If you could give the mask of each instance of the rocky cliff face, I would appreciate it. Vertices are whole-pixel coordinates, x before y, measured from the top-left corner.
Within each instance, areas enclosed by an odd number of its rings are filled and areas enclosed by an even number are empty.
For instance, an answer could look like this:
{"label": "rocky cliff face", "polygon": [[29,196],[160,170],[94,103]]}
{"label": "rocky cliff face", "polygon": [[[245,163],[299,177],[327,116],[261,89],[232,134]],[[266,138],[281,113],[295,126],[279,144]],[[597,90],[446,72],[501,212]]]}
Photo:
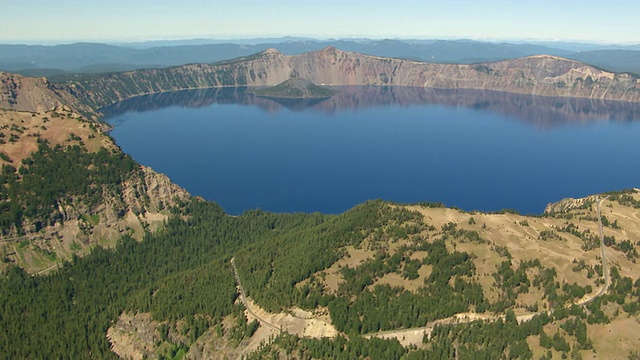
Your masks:
{"label": "rocky cliff face", "polygon": [[531,95],[555,96],[640,102],[640,79],[632,75],[611,73],[576,61],[545,55],[540,55],[497,62],[467,65],[425,63],[400,59],[385,58],[341,51],[332,47],[291,57],[270,49],[255,55],[213,64],[192,64],[162,69],[148,69],[97,76],[89,79],[54,85],[43,78],[30,78],[0,72],[0,107],[26,111],[43,111],[59,104],[65,104],[83,113],[88,114],[100,108],[131,97],[179,90],[247,86],[273,86],[294,77],[302,77],[317,84],[334,85],[389,85],[431,88],[492,90]]}
{"label": "rocky cliff face", "polygon": [[0,71],[0,109],[7,109],[19,111],[36,112],[42,113],[60,105],[70,105],[75,111],[87,114],[93,113],[92,109],[79,101],[73,94],[68,92],[66,87],[57,86],[51,83],[45,78],[34,78]]}
{"label": "rocky cliff face", "polygon": [[579,62],[546,55],[541,55],[490,63],[468,65],[434,64],[398,59],[384,58],[341,51],[331,47],[323,50],[294,56],[288,56],[271,49],[253,56],[215,64],[195,64],[163,69],[151,69],[106,75],[82,82],[68,84],[58,88],[77,96],[85,102],[97,108],[138,95],[188,89],[235,86],[265,86],[278,84],[292,77],[301,77],[322,85],[389,85],[433,88],[493,90],[532,95],[590,98],[640,102],[640,79],[628,74],[616,74],[603,71]]}
{"label": "rocky cliff face", "polygon": [[97,245],[109,247],[114,245],[121,236],[126,234],[140,240],[147,230],[154,231],[168,219],[171,208],[187,201],[190,197],[189,193],[171,182],[169,178],[146,167],[141,167],[139,173],[123,182],[116,191],[104,188],[99,205],[89,207],[79,199],[69,198],[60,200],[57,211],[60,215],[60,220],[52,225],[37,229],[31,220],[27,220],[23,225],[25,232],[21,234],[10,233],[5,236],[0,235],[0,251],[4,256],[5,261],[0,266],[0,270],[11,262],[30,272],[38,272],[50,270],[62,261],[71,259],[73,255],[84,255]]}
{"label": "rocky cliff face", "polygon": [[43,112],[50,109],[59,103],[59,98],[48,86],[47,80],[43,78],[30,78],[4,72],[0,72],[0,107],[2,108],[33,112]]}
{"label": "rocky cliff face", "polygon": [[[7,203],[21,209],[17,214],[23,214],[30,202],[23,197],[8,195],[20,188],[25,172],[14,170],[21,167],[32,168],[33,160],[22,162],[39,149],[39,142],[50,144],[51,148],[60,145],[58,153],[72,147],[81,147],[89,154],[106,150],[112,156],[122,160],[120,151],[110,138],[101,132],[101,127],[87,120],[67,107],[57,105],[47,112],[38,112],[39,107],[47,104],[43,96],[29,111],[0,110],[0,125],[4,137],[13,139],[0,146],[1,157],[0,165],[11,165],[18,179],[15,183],[4,179],[1,185],[8,190],[0,200],[3,205],[4,222],[0,234],[0,271],[11,263],[16,264],[30,272],[39,272],[54,269],[55,265],[76,255],[83,255],[96,245],[112,246],[124,233],[140,239],[147,230],[154,230],[168,218],[170,209],[187,201],[191,197],[187,192],[171,182],[167,176],[155,172],[149,168],[133,164],[132,168],[126,172],[90,182],[91,192],[100,194],[91,201],[86,201],[92,194],[75,192],[69,188],[59,185],[67,183],[63,174],[71,171],[68,166],[63,166],[42,184],[34,185],[26,191],[41,210],[40,215],[9,216],[12,210]],[[47,196],[53,189],[68,189],[53,198]],[[88,169],[105,166],[102,160],[89,163]],[[48,94],[36,82],[33,93]],[[23,86],[18,88],[17,99],[24,99]],[[89,156],[84,156],[77,164],[85,164]],[[81,173],[91,177],[97,173]],[[17,101],[18,106],[28,106]],[[47,162],[40,159],[40,165]],[[5,171],[13,171],[8,166]]]}

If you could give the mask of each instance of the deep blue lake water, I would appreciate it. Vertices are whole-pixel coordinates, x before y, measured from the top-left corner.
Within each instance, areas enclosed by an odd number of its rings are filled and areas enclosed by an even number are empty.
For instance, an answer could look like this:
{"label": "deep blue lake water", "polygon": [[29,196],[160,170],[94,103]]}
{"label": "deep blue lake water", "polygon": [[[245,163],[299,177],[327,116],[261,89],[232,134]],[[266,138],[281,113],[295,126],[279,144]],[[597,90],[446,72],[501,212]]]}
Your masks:
{"label": "deep blue lake water", "polygon": [[378,87],[352,87],[325,101],[303,102],[280,102],[256,97],[239,89],[206,90],[161,94],[131,99],[104,109],[107,121],[115,126],[111,134],[121,148],[139,162],[167,175],[175,182],[192,193],[217,202],[229,213],[236,214],[255,208],[279,212],[292,211],[339,213],[371,198],[411,203],[423,201],[439,202],[469,210],[495,211],[505,208],[515,209],[523,213],[542,213],[547,203],[570,197],[640,186],[640,108],[633,104],[589,100],[549,98],[490,92]]}

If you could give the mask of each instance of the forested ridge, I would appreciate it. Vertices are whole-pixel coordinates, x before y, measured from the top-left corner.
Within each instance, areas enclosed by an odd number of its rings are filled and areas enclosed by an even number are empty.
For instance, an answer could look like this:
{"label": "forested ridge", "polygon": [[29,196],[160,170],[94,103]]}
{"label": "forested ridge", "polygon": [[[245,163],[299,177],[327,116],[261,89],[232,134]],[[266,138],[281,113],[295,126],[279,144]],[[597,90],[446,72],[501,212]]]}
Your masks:
{"label": "forested ridge", "polygon": [[[94,358],[115,357],[105,336],[107,329],[123,311],[150,312],[156,320],[194,319],[196,314],[208,316],[206,327],[214,326],[224,317],[234,312],[237,293],[234,279],[229,267],[229,258],[243,247],[284,239],[294,244],[294,238],[318,244],[330,253],[340,245],[361,239],[364,231],[385,220],[380,209],[387,206],[380,202],[364,204],[340,216],[313,214],[275,214],[259,211],[249,211],[237,217],[227,215],[214,203],[193,200],[174,209],[174,214],[161,231],[147,235],[140,243],[125,235],[114,249],[94,248],[89,255],[64,264],[58,271],[46,276],[29,276],[21,269],[12,266],[0,280],[0,346],[3,350],[0,357],[11,358]],[[78,160],[81,150],[74,148],[49,147],[43,143],[38,153],[28,160],[22,173],[23,178],[49,167],[55,168],[69,161]],[[56,191],[71,193],[92,177],[85,177],[60,190],[61,183],[51,179],[54,194],[47,198],[48,191],[42,192],[42,208],[46,215],[51,213],[49,200],[56,198]],[[291,274],[301,278],[335,260],[335,253],[313,267],[307,265],[290,267],[303,274]],[[119,164],[120,154],[99,154],[107,165],[112,161]],[[119,176],[129,176],[132,167],[125,166]],[[309,259],[298,252],[293,254],[303,259]],[[78,166],[83,167],[89,164],[81,161]],[[50,169],[53,177],[58,172]],[[257,259],[261,253],[252,253]],[[288,298],[284,292],[279,298]]]}
{"label": "forested ridge", "polygon": [[96,248],[88,255],[66,264],[56,272],[47,276],[29,276],[22,270],[14,267],[0,280],[2,316],[0,322],[4,330],[1,334],[0,346],[6,358],[84,358],[90,355],[97,358],[114,357],[105,336],[108,326],[124,311],[150,311],[158,320],[192,318],[196,314],[209,315],[209,326],[218,323],[223,317],[232,313],[237,295],[234,279],[228,261],[236,250],[248,242],[263,241],[309,220],[310,216],[301,214],[281,217],[260,211],[246,213],[238,217],[227,216],[216,204],[194,201],[188,204],[167,223],[165,229],[154,234],[149,234],[139,243],[126,236],[114,249]]}
{"label": "forested ridge", "polygon": [[[125,232],[114,248],[94,247],[88,256],[73,258],[51,274],[32,276],[12,265],[0,279],[0,358],[71,358],[116,358],[106,334],[124,313],[149,315],[158,324],[152,335],[157,349],[153,357],[182,358],[204,338],[225,339],[238,348],[260,328],[259,322],[246,319],[229,261],[233,256],[247,293],[257,305],[271,312],[286,312],[295,306],[306,310],[326,309],[339,335],[335,338],[315,339],[283,333],[257,349],[249,358],[396,358],[529,359],[542,348],[544,358],[563,356],[579,358],[581,351],[593,350],[596,340],[589,335],[590,327],[603,326],[625,318],[636,318],[640,311],[640,279],[626,276],[618,264],[611,265],[611,287],[607,293],[584,306],[570,305],[595,289],[559,279],[558,270],[537,259],[524,261],[487,238],[480,223],[481,214],[456,213],[469,219],[467,224],[451,221],[439,225],[418,210],[430,208],[445,212],[441,204],[426,203],[410,207],[378,200],[365,202],[338,216],[315,213],[276,214],[259,210],[247,211],[238,216],[229,216],[216,203],[195,199],[178,202],[162,228],[137,241]],[[89,207],[101,201],[104,193],[119,192],[119,184],[140,174],[138,164],[125,154],[104,149],[91,154],[79,146],[61,146],[40,142],[38,150],[19,164],[3,167],[0,216],[3,232],[14,231],[29,220],[35,227],[64,222],[58,204],[73,200]],[[468,312],[505,315],[503,320],[437,325],[420,346],[402,346],[398,341],[362,337],[379,331],[420,327],[437,320]],[[585,244],[594,244],[588,232],[569,226],[540,232],[539,242],[566,241],[562,234],[569,234]],[[532,311],[540,313],[530,321],[518,324],[513,311],[519,300],[528,295],[542,299]],[[333,289],[326,284],[327,270],[357,250],[370,254],[355,266],[339,266],[335,273],[341,280]],[[604,239],[609,251],[617,251],[633,262],[635,243],[610,236]],[[497,265],[480,270],[474,249],[485,249],[499,260]],[[610,195],[621,206],[637,208],[636,192],[629,191]],[[603,270],[575,260],[572,271],[599,279]],[[411,282],[421,278],[421,285],[412,290],[382,281],[392,275]],[[539,219],[570,221],[574,214],[558,212]],[[611,221],[606,228],[617,230],[628,223]],[[536,218],[527,218],[516,225],[529,228]],[[579,208],[585,218],[589,202]],[[491,281],[491,298],[483,280]]]}
{"label": "forested ridge", "polygon": [[[556,312],[554,318],[544,317],[518,326],[508,310],[506,320],[495,323],[444,326],[437,328],[424,349],[402,348],[396,340],[362,339],[356,333],[416,325],[429,319],[441,318],[466,309],[469,304],[479,305],[487,301],[471,282],[461,287],[462,277],[474,270],[467,253],[448,253],[441,240],[420,245],[432,254],[427,262],[442,263],[441,270],[432,272],[434,285],[415,294],[386,286],[378,286],[371,292],[358,284],[357,279],[385,263],[393,264],[394,260],[377,258],[347,276],[343,295],[327,295],[317,288],[295,288],[296,281],[331,264],[337,254],[312,262],[323,251],[332,249],[323,245],[356,244],[372,229],[412,217],[411,212],[397,211],[384,202],[369,202],[339,216],[315,214],[275,214],[252,210],[236,217],[227,216],[217,204],[194,200],[175,211],[163,230],[146,236],[141,243],[125,236],[115,249],[96,248],[88,256],[74,259],[49,276],[30,276],[14,266],[0,281],[1,334],[2,358],[100,358],[115,357],[105,336],[107,330],[123,311],[151,313],[154,319],[171,324],[178,320],[187,320],[185,332],[191,339],[178,347],[184,350],[208,328],[214,328],[227,316],[240,313],[234,279],[229,263],[231,257],[243,258],[243,270],[251,263],[255,271],[272,271],[258,264],[281,250],[278,260],[299,258],[301,262],[277,267],[280,277],[271,282],[276,288],[259,296],[264,290],[258,283],[247,284],[257,301],[266,306],[299,306],[313,307],[320,303],[328,305],[336,326],[352,336],[321,340],[307,339],[284,334],[254,354],[255,359],[283,353],[300,354],[299,358],[399,358],[404,355],[413,358],[452,358],[455,352],[459,358],[531,358],[531,350],[524,340],[531,336],[549,336],[548,348],[568,354],[574,349],[589,348],[590,340],[581,333],[585,323],[605,323],[609,320],[599,307],[610,302],[621,304],[626,313],[637,314],[640,283],[613,273],[614,282],[611,294],[583,309],[578,307]],[[564,325],[558,336],[543,333],[542,327],[555,319]],[[404,321],[402,311],[416,311],[425,305],[426,317],[408,314],[409,323]],[[312,243],[320,244],[316,250],[306,247]],[[455,286],[447,285],[453,276]],[[455,306],[458,296],[462,307]]]}
{"label": "forested ridge", "polygon": [[135,171],[140,168],[129,156],[117,151],[111,151],[104,148],[95,153],[90,153],[81,146],[71,145],[64,147],[60,145],[51,146],[44,140],[39,142],[38,150],[16,167],[4,164],[0,176],[0,229],[3,234],[7,234],[13,230],[19,234],[24,233],[23,223],[33,223],[35,231],[64,220],[59,208],[65,202],[72,203],[75,198],[90,208],[102,201],[105,192],[120,192],[118,185],[133,176],[141,175]]}

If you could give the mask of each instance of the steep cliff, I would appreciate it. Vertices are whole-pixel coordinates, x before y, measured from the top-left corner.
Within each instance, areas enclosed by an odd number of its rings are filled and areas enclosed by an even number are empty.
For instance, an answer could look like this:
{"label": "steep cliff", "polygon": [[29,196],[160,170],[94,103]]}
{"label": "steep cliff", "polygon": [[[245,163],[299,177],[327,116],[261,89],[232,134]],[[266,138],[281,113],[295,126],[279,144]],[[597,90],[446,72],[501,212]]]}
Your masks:
{"label": "steep cliff", "polygon": [[95,108],[100,108],[121,100],[139,95],[187,89],[239,86],[274,86],[293,77],[301,77],[322,85],[389,85],[452,89],[470,89],[493,90],[534,95],[591,98],[640,102],[640,80],[632,75],[606,72],[582,63],[553,56],[541,55],[503,61],[470,65],[436,64],[372,56],[342,51],[330,47],[319,51],[292,56],[288,56],[271,49],[252,56],[213,64],[194,64],[163,69],[152,69],[110,74],[56,86],[59,91],[75,95],[83,102]]}
{"label": "steep cliff", "polygon": [[73,94],[68,92],[66,87],[57,86],[51,83],[45,78],[34,78],[0,71],[0,109],[9,109],[18,111],[37,112],[45,112],[59,105],[66,105],[70,106],[77,112],[85,114],[93,114],[92,109],[79,101]]}
{"label": "steep cliff", "polygon": [[[0,270],[13,263],[31,272],[47,271],[75,255],[84,255],[95,245],[112,246],[124,233],[140,239],[147,230],[154,230],[166,220],[172,207],[187,201],[191,195],[171,182],[168,177],[141,166],[120,151],[111,138],[101,132],[101,125],[87,120],[66,106],[58,106],[46,112],[29,112],[0,109],[0,133],[3,140],[0,150],[1,157],[0,196]],[[35,84],[34,90],[47,94]],[[18,92],[18,99],[25,98]]]}
{"label": "steep cliff", "polygon": [[45,111],[58,104],[65,104],[86,115],[92,115],[100,108],[131,97],[179,90],[247,86],[273,86],[294,77],[305,78],[316,84],[335,85],[390,85],[432,88],[494,90],[521,94],[616,100],[640,102],[640,79],[633,75],[607,72],[579,62],[548,55],[539,55],[496,62],[467,65],[425,63],[401,59],[385,58],[343,51],[330,47],[322,50],[289,57],[272,49],[250,56],[212,64],[192,64],[161,69],[148,69],[94,76],[61,84],[50,83],[44,78],[32,78],[0,72],[0,108],[28,111]]}

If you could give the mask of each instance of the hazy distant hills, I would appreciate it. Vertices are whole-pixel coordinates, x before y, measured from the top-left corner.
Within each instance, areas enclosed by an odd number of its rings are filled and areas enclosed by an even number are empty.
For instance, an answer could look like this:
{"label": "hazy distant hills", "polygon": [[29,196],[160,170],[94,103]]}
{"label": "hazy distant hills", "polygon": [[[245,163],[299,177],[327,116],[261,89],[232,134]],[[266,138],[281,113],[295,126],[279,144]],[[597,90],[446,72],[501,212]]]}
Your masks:
{"label": "hazy distant hills", "polygon": [[568,43],[496,43],[465,40],[326,40],[322,41],[300,38],[284,38],[280,39],[259,39],[239,40],[235,43],[222,43],[211,40],[160,41],[153,42],[111,45],[92,43],[80,43],[50,46],[36,45],[0,45],[0,70],[15,72],[30,76],[48,76],[70,72],[94,73],[174,66],[192,63],[211,63],[257,53],[272,47],[287,55],[295,55],[318,50],[331,46],[347,51],[385,57],[399,58],[438,63],[451,63],[466,64],[502,60],[539,54],[555,55],[577,60],[611,71],[640,73],[640,47]]}

